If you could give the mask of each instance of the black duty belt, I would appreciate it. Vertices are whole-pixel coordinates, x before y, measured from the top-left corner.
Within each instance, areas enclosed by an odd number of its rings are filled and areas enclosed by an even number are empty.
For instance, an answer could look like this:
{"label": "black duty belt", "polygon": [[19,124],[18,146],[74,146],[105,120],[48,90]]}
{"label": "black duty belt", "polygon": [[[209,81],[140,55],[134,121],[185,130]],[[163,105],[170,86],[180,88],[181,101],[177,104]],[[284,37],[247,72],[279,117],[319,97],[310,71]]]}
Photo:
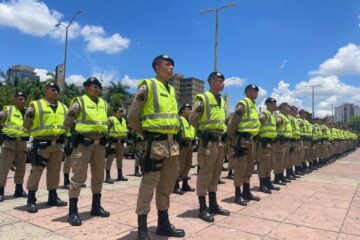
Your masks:
{"label": "black duty belt", "polygon": [[23,137],[15,138],[5,135],[3,135],[4,140],[11,141],[19,140],[24,141],[29,141],[29,137]]}
{"label": "black duty belt", "polygon": [[243,132],[236,132],[236,135],[241,138],[243,139],[250,140],[254,139],[255,137],[249,133]]}
{"label": "black duty belt", "polygon": [[271,138],[261,137],[259,139],[260,142],[265,144],[270,143],[275,143],[275,139]]}
{"label": "black duty belt", "polygon": [[170,138],[168,137],[173,135],[159,133],[151,132],[145,132],[144,135],[144,139],[147,140],[152,139],[150,140],[157,141],[167,140]]}

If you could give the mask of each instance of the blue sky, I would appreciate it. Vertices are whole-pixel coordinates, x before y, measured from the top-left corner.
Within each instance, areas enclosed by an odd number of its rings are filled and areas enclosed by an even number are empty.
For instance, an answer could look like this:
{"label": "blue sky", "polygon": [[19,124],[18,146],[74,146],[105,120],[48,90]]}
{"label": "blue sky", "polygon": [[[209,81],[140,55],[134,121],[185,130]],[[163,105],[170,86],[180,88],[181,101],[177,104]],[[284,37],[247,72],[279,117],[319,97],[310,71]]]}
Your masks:
{"label": "blue sky", "polygon": [[[213,68],[215,18],[215,14],[199,14],[200,10],[222,6],[230,1],[201,0],[197,1],[183,0],[166,1],[162,0],[109,0],[105,1],[85,0],[42,1],[30,0],[0,1],[0,69],[5,70],[11,65],[20,64],[35,66],[42,77],[48,71],[53,71],[55,66],[62,63],[64,56],[64,31],[53,26],[59,22],[67,23],[78,9],[85,10],[76,19],[70,28],[70,38],[68,44],[67,81],[79,84],[90,75],[101,76],[107,84],[110,80],[119,81],[133,87],[138,79],[147,78],[154,75],[151,65],[153,57],[162,53],[170,55],[175,61],[175,72],[205,80]],[[338,105],[346,101],[360,103],[360,86],[359,82],[360,68],[360,30],[359,26],[360,3],[355,0],[315,0],[246,0],[236,1],[237,7],[223,9],[220,14],[219,23],[219,70],[229,79],[225,92],[231,96],[231,110],[243,94],[244,86],[253,82],[262,88],[259,103],[267,96],[277,97],[280,103],[285,101],[310,109],[311,105],[309,84],[322,84],[316,91],[316,105],[317,115],[322,116],[331,113],[331,104]]]}

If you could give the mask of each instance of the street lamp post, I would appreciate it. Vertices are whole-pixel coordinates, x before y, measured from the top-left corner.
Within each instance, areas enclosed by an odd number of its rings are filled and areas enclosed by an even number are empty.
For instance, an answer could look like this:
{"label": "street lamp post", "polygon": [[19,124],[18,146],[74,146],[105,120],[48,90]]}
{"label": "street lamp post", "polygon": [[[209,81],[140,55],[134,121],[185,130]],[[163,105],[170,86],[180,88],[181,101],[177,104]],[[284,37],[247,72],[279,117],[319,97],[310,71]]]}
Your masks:
{"label": "street lamp post", "polygon": [[315,102],[314,104],[315,100],[315,87],[323,86],[321,85],[323,84],[319,84],[315,85],[305,86],[306,87],[312,88],[312,116],[314,119],[315,115]]}
{"label": "street lamp post", "polygon": [[208,9],[200,11],[201,14],[206,14],[211,12],[215,12],[216,17],[215,30],[215,41],[214,66],[214,71],[217,71],[218,69],[218,22],[219,14],[220,10],[225,8],[232,7],[236,6],[237,4],[233,2],[232,2],[217,8],[212,9]]}
{"label": "street lamp post", "polygon": [[[78,15],[84,11],[82,10],[78,10],[71,19],[67,26],[61,23],[56,24],[55,26],[58,27],[63,26],[65,29],[65,42],[64,59],[64,77],[64,82],[66,78],[66,72],[67,54],[67,50],[68,34],[68,30],[70,26],[76,17]],[[60,87],[62,91],[63,86],[61,85]],[[57,79],[54,80],[57,82]]]}

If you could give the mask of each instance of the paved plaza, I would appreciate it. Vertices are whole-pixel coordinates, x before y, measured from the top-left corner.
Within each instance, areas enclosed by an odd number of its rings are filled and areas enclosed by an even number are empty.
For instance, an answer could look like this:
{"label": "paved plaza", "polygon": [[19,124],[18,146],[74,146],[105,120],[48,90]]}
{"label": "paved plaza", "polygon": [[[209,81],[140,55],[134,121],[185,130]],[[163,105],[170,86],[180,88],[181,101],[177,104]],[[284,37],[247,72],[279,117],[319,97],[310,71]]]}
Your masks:
{"label": "paved plaza", "polygon": [[[232,181],[226,180],[224,185],[219,185],[218,198],[221,206],[231,211],[231,217],[216,216],[214,224],[207,223],[197,218],[198,208],[196,193],[187,193],[182,196],[173,194],[171,197],[170,220],[176,227],[185,229],[186,233],[185,239],[202,240],[235,239],[248,240],[267,239],[290,240],[303,239],[318,240],[360,240],[360,149],[328,166],[322,168],[284,187],[279,191],[269,195],[258,192],[257,187],[253,187],[253,192],[263,199],[259,202],[250,202],[246,208],[233,203],[233,193],[234,189]],[[13,199],[12,195],[14,190],[13,173],[9,174],[8,183],[5,190],[6,200],[0,204],[0,239],[136,239],[137,223],[137,217],[135,211],[136,200],[140,178],[132,176],[134,161],[129,159],[124,161],[124,171],[130,181],[103,185],[103,192],[102,203],[105,209],[111,212],[110,218],[90,217],[91,200],[90,177],[87,181],[87,187],[82,189],[79,201],[79,211],[84,223],[81,227],[72,227],[67,222],[68,207],[46,207],[47,195],[45,175],[43,175],[37,196],[39,209],[39,213],[31,214],[26,212],[26,199]],[[148,224],[151,239],[168,239],[154,234],[156,228],[157,212],[153,202]],[[59,196],[64,200],[68,199],[67,190],[58,189]],[[251,186],[258,186],[257,175],[252,175]],[[190,184],[195,187],[196,175],[192,174]],[[113,164],[112,178],[116,176],[116,170]],[[25,180],[29,174],[30,167],[28,163]]]}

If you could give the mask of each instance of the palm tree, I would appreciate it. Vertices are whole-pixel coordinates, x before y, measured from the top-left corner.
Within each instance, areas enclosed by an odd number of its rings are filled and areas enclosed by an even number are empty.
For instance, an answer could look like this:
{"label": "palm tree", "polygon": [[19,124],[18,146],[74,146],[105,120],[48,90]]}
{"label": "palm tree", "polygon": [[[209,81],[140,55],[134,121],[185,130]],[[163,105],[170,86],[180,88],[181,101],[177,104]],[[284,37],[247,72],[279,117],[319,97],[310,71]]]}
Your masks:
{"label": "palm tree", "polygon": [[108,93],[105,96],[105,100],[106,98],[107,102],[110,102],[111,100],[114,96],[112,96],[116,94],[117,97],[115,98],[123,100],[125,95],[126,95],[130,94],[127,91],[127,89],[130,87],[125,86],[119,81],[116,82],[112,81],[111,81],[108,89]]}

